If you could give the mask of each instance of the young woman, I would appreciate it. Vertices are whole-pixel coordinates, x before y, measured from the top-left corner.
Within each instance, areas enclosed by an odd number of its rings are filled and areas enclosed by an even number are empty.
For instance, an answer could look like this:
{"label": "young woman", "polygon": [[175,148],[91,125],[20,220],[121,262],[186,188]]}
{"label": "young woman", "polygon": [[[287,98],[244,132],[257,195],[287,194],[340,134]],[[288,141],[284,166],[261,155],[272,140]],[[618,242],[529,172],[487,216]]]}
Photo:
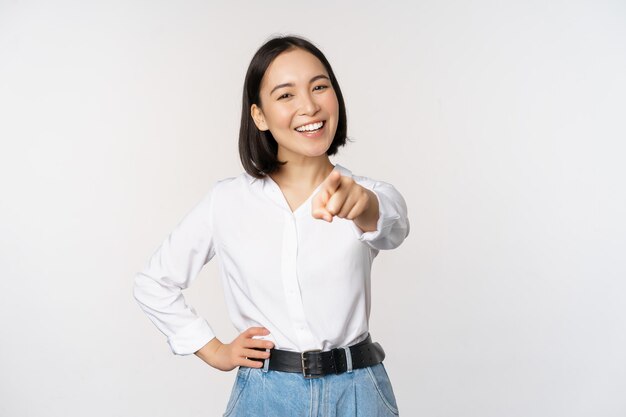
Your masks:
{"label": "young woman", "polygon": [[[214,182],[203,199],[189,212],[157,250],[143,270],[135,276],[134,297],[156,327],[167,336],[172,352],[180,355],[195,354],[212,367],[226,372],[238,367],[236,378],[224,416],[261,416],[284,417],[307,416],[366,417],[399,415],[392,386],[382,361],[386,355],[379,343],[373,342],[368,331],[371,265],[380,250],[397,248],[410,232],[405,200],[391,184],[358,175],[328,159],[346,142],[347,124],[345,106],[339,85],[328,61],[316,46],[297,36],[272,38],[255,53],[245,77],[239,150],[245,173]],[[206,320],[187,304],[180,290],[188,287],[205,264],[217,255],[229,315],[240,335],[230,343],[221,343]]]}

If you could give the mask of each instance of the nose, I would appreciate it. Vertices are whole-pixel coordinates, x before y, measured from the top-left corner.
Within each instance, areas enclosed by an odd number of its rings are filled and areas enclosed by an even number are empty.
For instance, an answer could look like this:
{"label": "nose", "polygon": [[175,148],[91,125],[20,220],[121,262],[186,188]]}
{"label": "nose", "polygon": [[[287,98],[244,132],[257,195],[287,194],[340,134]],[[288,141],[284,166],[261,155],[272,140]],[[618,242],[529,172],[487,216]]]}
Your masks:
{"label": "nose", "polygon": [[311,116],[317,113],[320,109],[320,107],[313,96],[309,93],[308,93],[301,96],[302,100],[300,108],[300,115],[304,115]]}

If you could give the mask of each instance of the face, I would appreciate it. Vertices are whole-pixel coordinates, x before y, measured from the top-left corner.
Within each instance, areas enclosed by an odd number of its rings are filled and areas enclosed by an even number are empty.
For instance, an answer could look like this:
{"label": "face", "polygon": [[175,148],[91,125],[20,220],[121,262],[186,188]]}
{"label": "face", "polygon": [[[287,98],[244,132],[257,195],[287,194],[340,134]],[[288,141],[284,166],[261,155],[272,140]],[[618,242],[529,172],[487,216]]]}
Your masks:
{"label": "face", "polygon": [[337,98],[324,65],[313,54],[301,49],[292,49],[277,56],[267,69],[261,82],[260,95],[260,106],[252,104],[251,113],[257,127],[261,130],[269,130],[278,144],[278,159],[303,161],[307,158],[327,158],[326,152],[332,143],[337,128],[339,107]]}

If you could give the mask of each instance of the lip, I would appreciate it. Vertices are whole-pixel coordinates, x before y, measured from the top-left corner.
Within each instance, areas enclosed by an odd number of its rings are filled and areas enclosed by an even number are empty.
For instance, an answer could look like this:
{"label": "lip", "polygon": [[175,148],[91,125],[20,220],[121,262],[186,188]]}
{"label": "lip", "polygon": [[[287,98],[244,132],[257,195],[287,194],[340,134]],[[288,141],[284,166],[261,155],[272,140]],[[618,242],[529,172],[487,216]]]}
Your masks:
{"label": "lip", "polygon": [[[300,125],[293,129],[297,131],[296,129],[303,126],[315,123],[323,122],[324,124],[325,125],[321,128],[323,129],[324,128],[326,124],[326,120],[322,119],[318,119],[320,120],[316,120],[304,123]],[[297,132],[300,133],[302,132]]]}
{"label": "lip", "polygon": [[[300,132],[294,129],[294,131],[300,135],[304,136],[308,138],[317,138],[321,136],[325,133],[327,125],[327,121],[321,120],[312,122],[311,123],[321,122],[324,122],[323,126],[318,130],[311,132],[306,131]],[[306,124],[310,124],[310,123],[306,123]]]}

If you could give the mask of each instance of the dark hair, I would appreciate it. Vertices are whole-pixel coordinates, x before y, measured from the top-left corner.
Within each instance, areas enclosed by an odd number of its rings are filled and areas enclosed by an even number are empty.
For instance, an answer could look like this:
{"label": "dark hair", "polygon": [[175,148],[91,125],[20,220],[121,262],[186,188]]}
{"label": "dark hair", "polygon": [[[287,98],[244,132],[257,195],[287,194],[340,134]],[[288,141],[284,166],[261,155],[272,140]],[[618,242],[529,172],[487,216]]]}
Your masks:
{"label": "dark hair", "polygon": [[333,155],[337,153],[339,147],[345,145],[347,133],[347,121],[345,105],[340,88],[330,64],[322,52],[308,40],[295,36],[280,36],[269,40],[257,50],[251,61],[246,74],[243,91],[242,110],[239,138],[239,152],[241,161],[245,171],[256,178],[260,178],[279,169],[287,161],[279,161],[277,157],[278,145],[269,130],[261,131],[257,128],[251,115],[251,107],[253,103],[260,107],[260,88],[263,77],[267,69],[276,57],[285,51],[298,48],[309,52],[319,59],[328,73],[333,88],[338,99],[339,111],[337,128],[334,139],[326,153],[328,155]]}

